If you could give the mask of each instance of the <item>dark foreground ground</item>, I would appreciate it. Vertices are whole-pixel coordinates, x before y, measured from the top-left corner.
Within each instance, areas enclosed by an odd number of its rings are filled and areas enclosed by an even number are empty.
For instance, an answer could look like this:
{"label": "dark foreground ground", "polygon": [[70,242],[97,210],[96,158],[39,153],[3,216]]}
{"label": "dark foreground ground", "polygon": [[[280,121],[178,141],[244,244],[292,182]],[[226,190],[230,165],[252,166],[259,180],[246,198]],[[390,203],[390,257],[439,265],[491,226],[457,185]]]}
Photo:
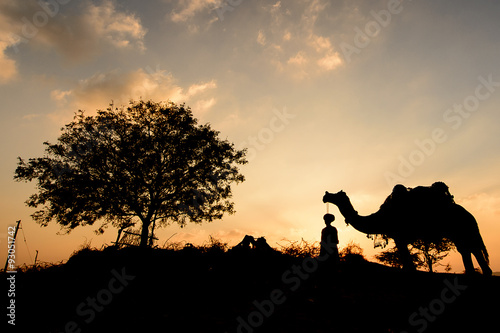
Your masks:
{"label": "dark foreground ground", "polygon": [[[281,254],[235,253],[220,251],[200,251],[196,249],[172,250],[146,250],[130,248],[122,250],[82,251],[65,264],[36,271],[18,272],[16,278],[16,330],[26,332],[289,332],[475,332],[498,331],[500,327],[500,277],[465,276],[452,274],[406,273],[399,270],[364,261],[355,256],[340,263],[338,272],[330,272],[314,258],[299,258]],[[2,272],[2,281],[7,278]]]}

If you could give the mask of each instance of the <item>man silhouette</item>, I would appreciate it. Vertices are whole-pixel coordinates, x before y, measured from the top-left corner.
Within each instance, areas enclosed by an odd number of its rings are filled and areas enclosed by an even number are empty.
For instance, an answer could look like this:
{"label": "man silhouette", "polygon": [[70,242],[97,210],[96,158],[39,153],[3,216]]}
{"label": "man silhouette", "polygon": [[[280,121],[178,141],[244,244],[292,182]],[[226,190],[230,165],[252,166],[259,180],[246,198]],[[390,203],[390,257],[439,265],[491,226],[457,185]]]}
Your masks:
{"label": "man silhouette", "polygon": [[[321,257],[328,256],[328,262],[332,264],[336,264],[339,259],[338,249],[336,245],[337,244],[339,243],[338,238],[338,233],[336,228],[330,224],[335,220],[335,216],[332,214],[325,214],[323,218],[326,225],[323,229],[321,235],[321,246],[320,255]],[[332,248],[332,244],[336,244],[335,245]]]}

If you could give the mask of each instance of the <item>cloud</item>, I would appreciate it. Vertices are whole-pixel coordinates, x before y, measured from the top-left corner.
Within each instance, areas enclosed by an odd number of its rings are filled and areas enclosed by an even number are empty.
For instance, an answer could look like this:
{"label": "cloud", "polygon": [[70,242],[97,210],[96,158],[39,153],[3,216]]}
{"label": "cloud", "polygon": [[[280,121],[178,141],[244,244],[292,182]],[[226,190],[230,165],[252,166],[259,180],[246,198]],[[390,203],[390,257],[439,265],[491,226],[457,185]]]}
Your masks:
{"label": "cloud", "polygon": [[304,52],[300,51],[296,54],[296,55],[289,58],[287,62],[287,64],[303,65],[303,64],[307,63],[307,60],[305,56],[304,57]]}
{"label": "cloud", "polygon": [[196,95],[208,89],[212,89],[217,87],[216,81],[215,80],[211,80],[211,81],[204,83],[198,84],[194,84],[190,86],[187,93],[185,97],[188,98],[192,96]]}
{"label": "cloud", "polygon": [[15,78],[18,72],[15,60],[9,57],[7,53],[8,49],[19,43],[19,39],[12,32],[11,30],[20,29],[21,25],[21,21],[16,19],[17,17],[15,7],[16,9],[16,2],[12,1],[4,1],[0,3],[0,69],[1,67],[0,76],[0,84],[8,82]]}
{"label": "cloud", "polygon": [[71,95],[71,91],[65,91],[57,89],[51,92],[51,99],[58,102],[65,102],[67,98],[67,97]]}
{"label": "cloud", "polygon": [[277,70],[300,80],[306,78],[324,74],[337,68],[343,64],[343,60],[331,41],[331,37],[323,35],[318,24],[320,16],[329,3],[321,0],[311,0],[302,2],[284,3],[279,1],[274,4],[263,7],[264,15],[270,16],[267,26],[259,27],[257,42],[263,49],[268,60]]}
{"label": "cloud", "polygon": [[135,15],[117,11],[117,10],[113,2],[109,1],[104,1],[100,7],[94,4],[89,4],[86,15],[84,19],[86,25],[93,27],[96,35],[103,38],[107,39],[110,43],[118,48],[123,48],[131,46],[137,47],[141,50],[145,50],[143,42],[144,37],[147,31],[142,25],[140,21]]}
{"label": "cloud", "polygon": [[185,22],[193,18],[198,13],[207,11],[211,11],[215,8],[222,6],[223,0],[179,0],[175,9],[171,12],[169,16],[171,20],[176,23]]}
{"label": "cloud", "polygon": [[263,46],[266,44],[266,38],[262,30],[259,30],[257,38],[257,43],[258,43]]}
{"label": "cloud", "polygon": [[[1,67],[0,76],[0,84],[6,83],[12,80],[17,74],[17,67],[15,61],[11,59],[5,54],[5,50],[12,45],[7,42],[0,41],[0,69]],[[1,36],[0,38],[4,39]]]}
{"label": "cloud", "polygon": [[303,12],[302,19],[301,17],[302,24],[310,29],[312,29],[316,23],[317,20],[319,16],[324,10],[328,4],[328,2],[323,0],[312,0],[308,2],[307,2],[306,6]]}
{"label": "cloud", "polygon": [[75,63],[88,60],[108,49],[110,45],[117,49],[132,49],[145,50],[144,37],[147,31],[135,15],[118,9],[113,1],[105,0],[97,4],[90,1],[64,4],[40,1],[22,1],[4,0],[0,5],[0,63],[8,68],[0,77],[9,78],[15,74],[15,61],[6,57],[5,53],[8,48],[12,48],[15,54],[19,53],[24,46],[35,45],[57,50],[68,62]]}
{"label": "cloud", "polygon": [[490,215],[496,218],[500,217],[500,197],[494,194],[482,193],[478,193],[462,198],[457,198],[458,202],[465,207],[468,207],[479,215]]}
{"label": "cloud", "polygon": [[216,99],[212,97],[213,98],[208,99],[200,100],[196,102],[193,106],[193,110],[194,110],[198,113],[204,113],[212,108],[216,103]]}
{"label": "cloud", "polygon": [[328,71],[334,70],[335,69],[343,63],[342,59],[339,54],[338,52],[333,52],[335,53],[325,55],[325,56],[317,61],[317,64],[322,68]]}
{"label": "cloud", "polygon": [[165,101],[169,100],[179,104],[185,102],[193,107],[193,112],[205,112],[217,103],[213,96],[208,96],[210,91],[218,87],[215,80],[192,84],[186,88],[179,86],[171,74],[158,69],[154,72],[149,68],[145,70],[141,68],[133,71],[125,72],[117,70],[106,72],[97,73],[76,83],[71,89],[64,90],[56,89],[51,92],[52,99],[61,107],[61,111],[52,116],[58,118],[80,109],[92,112],[96,110],[105,108],[111,103],[117,105],[127,105],[131,99],[136,100],[141,98],[146,100]]}

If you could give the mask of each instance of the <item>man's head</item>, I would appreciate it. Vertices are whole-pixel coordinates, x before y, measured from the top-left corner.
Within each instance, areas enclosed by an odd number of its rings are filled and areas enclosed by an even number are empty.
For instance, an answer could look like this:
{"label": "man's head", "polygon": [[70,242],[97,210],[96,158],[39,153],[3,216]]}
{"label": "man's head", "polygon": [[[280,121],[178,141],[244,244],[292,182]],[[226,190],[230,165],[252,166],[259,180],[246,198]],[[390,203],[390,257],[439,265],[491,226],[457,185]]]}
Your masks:
{"label": "man's head", "polygon": [[335,219],[335,216],[332,214],[331,214],[328,213],[324,215],[323,218],[326,225],[330,225]]}

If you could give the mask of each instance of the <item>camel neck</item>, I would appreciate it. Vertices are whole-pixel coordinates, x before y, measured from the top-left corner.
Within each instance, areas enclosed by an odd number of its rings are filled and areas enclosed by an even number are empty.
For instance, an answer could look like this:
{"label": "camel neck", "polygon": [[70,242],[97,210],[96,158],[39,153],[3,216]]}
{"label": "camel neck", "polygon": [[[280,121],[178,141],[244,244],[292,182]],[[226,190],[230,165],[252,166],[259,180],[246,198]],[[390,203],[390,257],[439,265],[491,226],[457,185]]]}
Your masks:
{"label": "camel neck", "polygon": [[349,198],[348,198],[342,203],[337,204],[338,207],[341,213],[344,217],[348,223],[350,223],[348,220],[354,219],[359,216],[358,213],[354,208],[351,203]]}
{"label": "camel neck", "polygon": [[350,201],[348,197],[345,201],[337,205],[342,215],[344,216],[346,223],[350,224],[357,230],[364,233],[368,234],[372,234],[379,233],[377,227],[379,224],[379,214],[375,213],[368,216],[360,216],[356,210],[355,210]]}
{"label": "camel neck", "polygon": [[357,230],[366,234],[376,234],[385,233],[385,227],[382,226],[384,221],[380,219],[380,214],[377,212],[367,216],[363,216],[357,215],[349,219],[346,219],[346,222],[350,224]]}

